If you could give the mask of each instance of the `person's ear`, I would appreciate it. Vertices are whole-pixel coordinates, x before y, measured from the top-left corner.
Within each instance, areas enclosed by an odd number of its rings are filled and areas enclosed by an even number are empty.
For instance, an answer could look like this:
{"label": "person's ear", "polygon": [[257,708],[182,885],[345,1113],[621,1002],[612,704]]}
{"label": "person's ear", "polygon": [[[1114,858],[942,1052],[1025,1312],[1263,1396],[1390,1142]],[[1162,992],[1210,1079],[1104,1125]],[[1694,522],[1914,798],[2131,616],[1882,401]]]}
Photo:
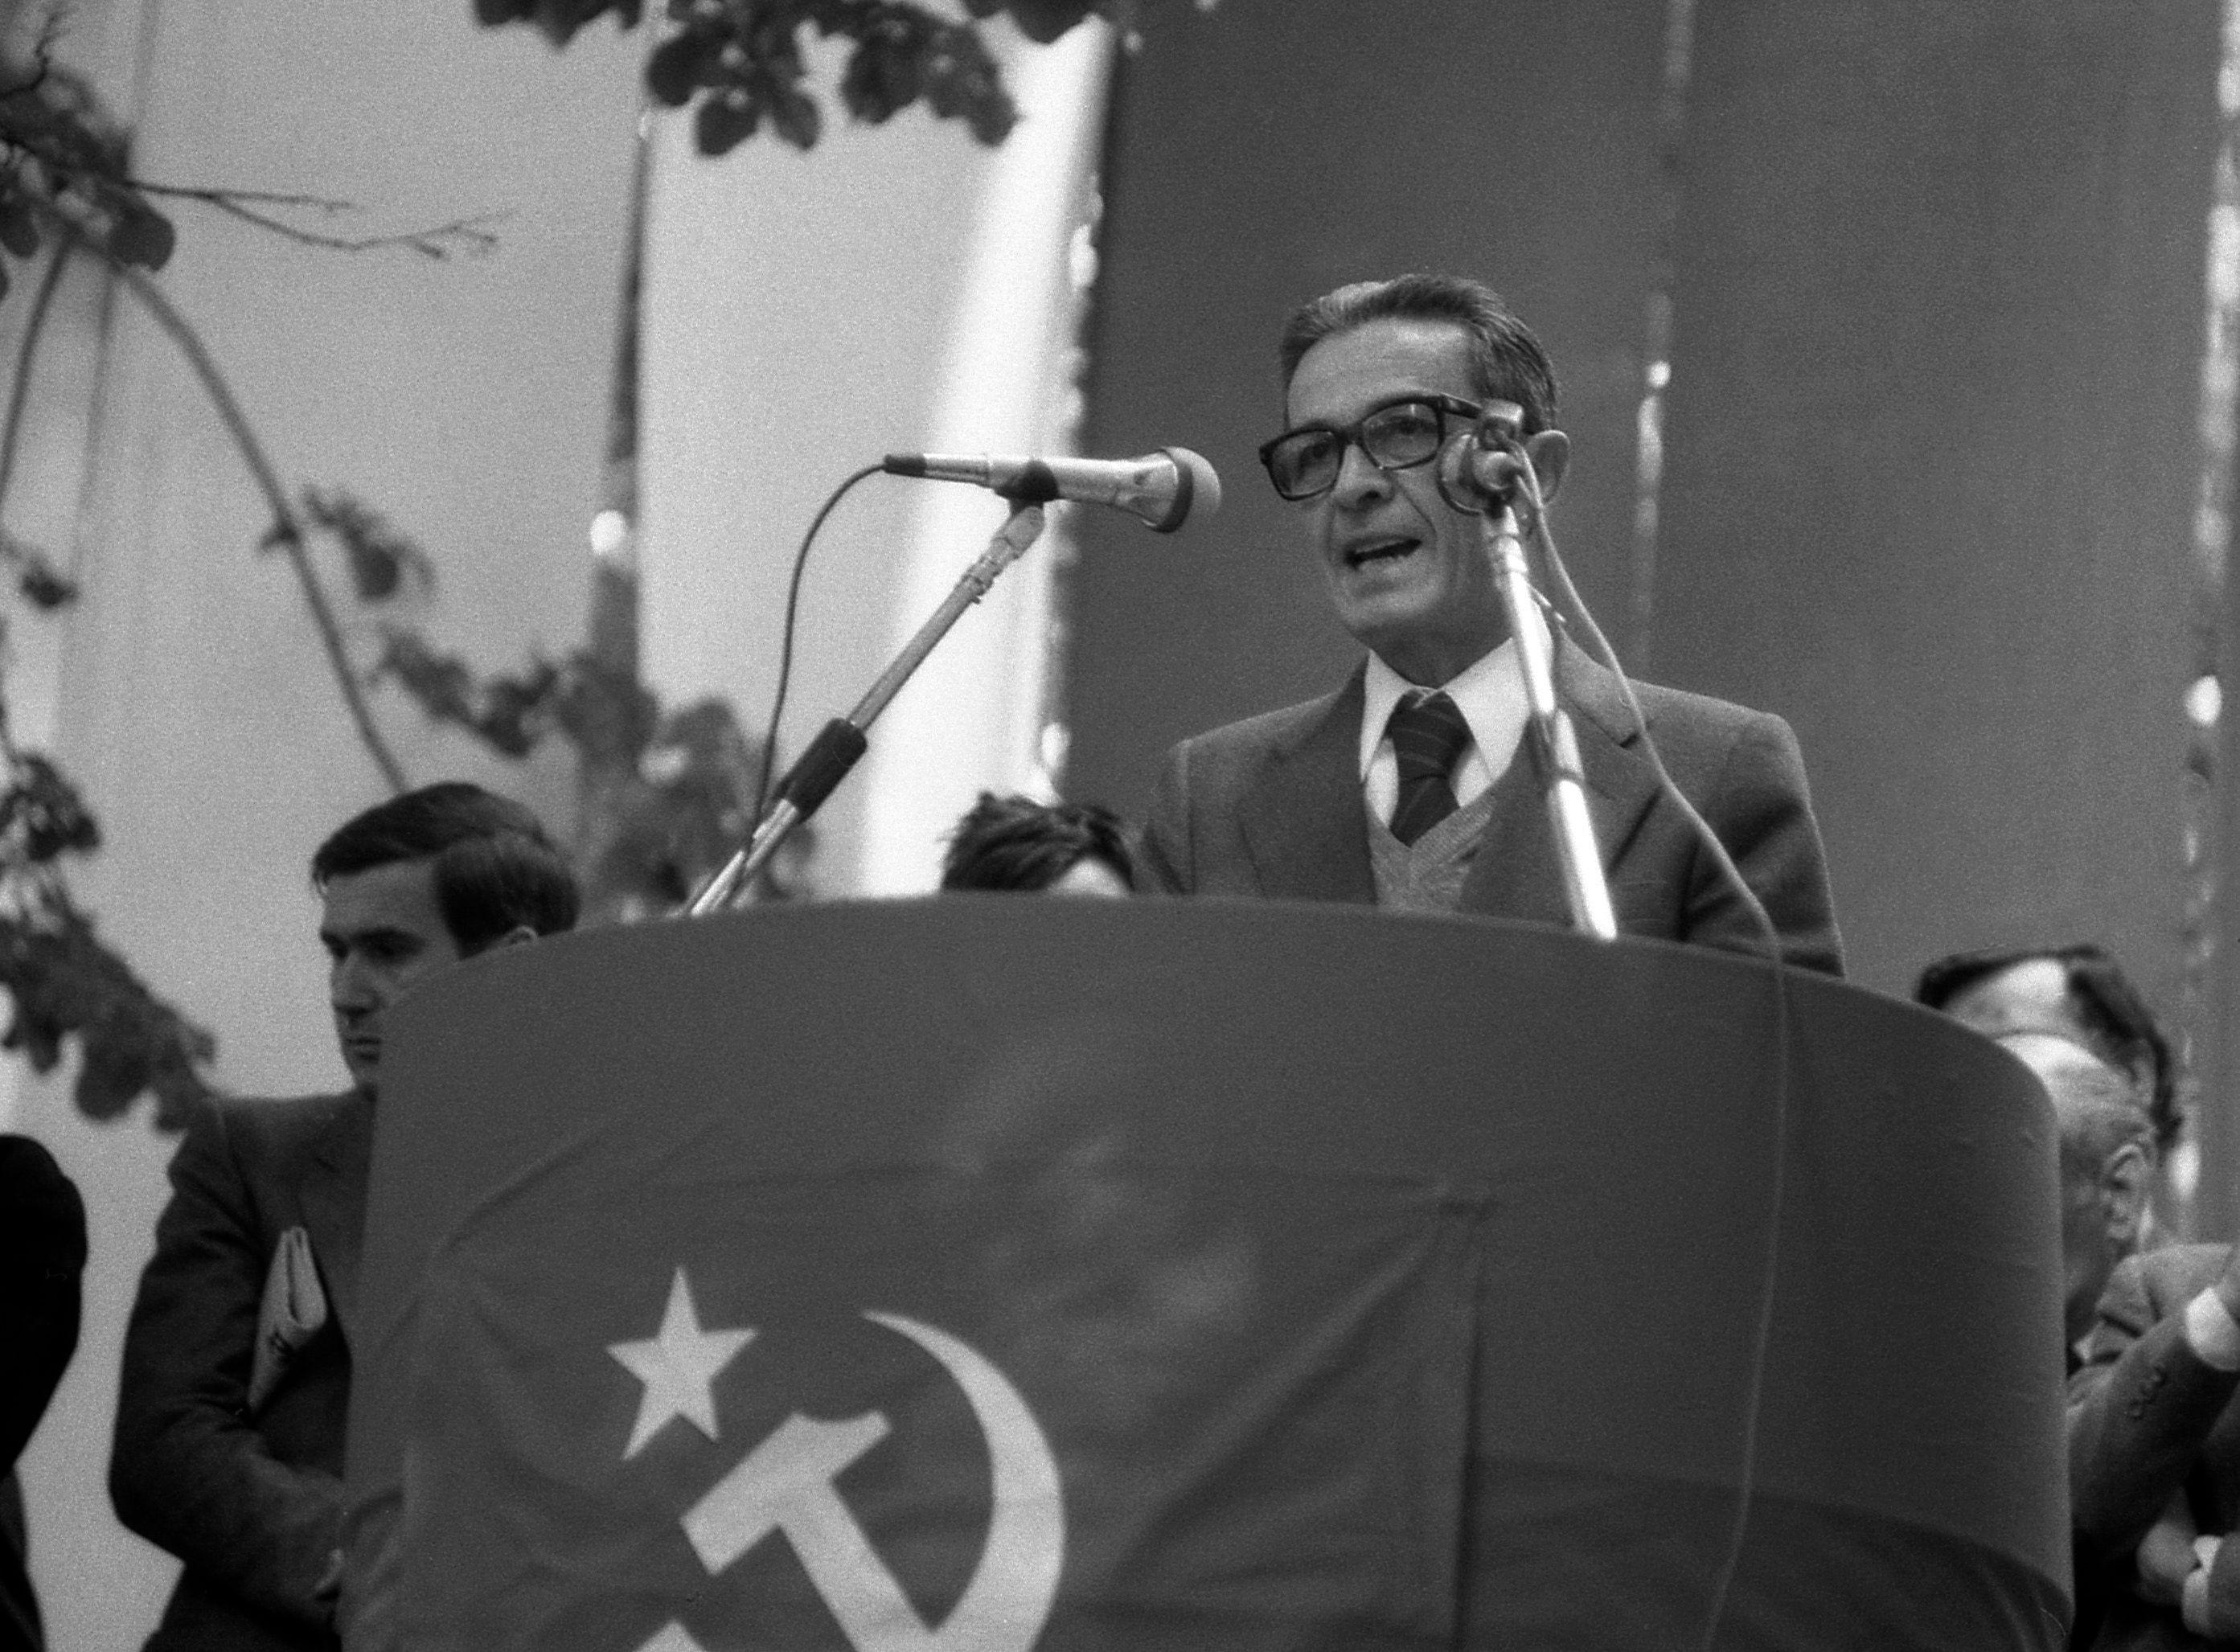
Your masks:
{"label": "person's ear", "polygon": [[1525,439],[1524,450],[1533,468],[1543,501],[1553,502],[1567,471],[1571,446],[1568,436],[1559,430],[1546,430]]}
{"label": "person's ear", "polygon": [[2128,1142],[2113,1152],[2103,1165],[2100,1176],[2100,1199],[2110,1239],[2117,1246],[2128,1250],[2140,1237],[2153,1176],[2153,1163],[2144,1149],[2137,1142]]}

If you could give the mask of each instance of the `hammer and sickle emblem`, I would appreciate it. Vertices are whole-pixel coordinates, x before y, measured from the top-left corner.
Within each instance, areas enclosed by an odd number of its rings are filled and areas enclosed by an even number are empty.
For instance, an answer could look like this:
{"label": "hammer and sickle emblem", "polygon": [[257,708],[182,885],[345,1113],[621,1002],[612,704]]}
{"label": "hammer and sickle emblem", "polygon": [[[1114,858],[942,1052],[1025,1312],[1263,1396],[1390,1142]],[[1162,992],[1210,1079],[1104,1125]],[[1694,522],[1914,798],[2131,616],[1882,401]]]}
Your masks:
{"label": "hammer and sickle emblem", "polygon": [[[863,1316],[912,1341],[938,1362],[963,1391],[988,1443],[994,1502],[983,1551],[963,1596],[939,1627],[929,1626],[919,1615],[834,1485],[835,1477],[891,1431],[885,1414],[875,1411],[833,1423],[793,1413],[685,1514],[680,1524],[711,1576],[725,1570],[773,1531],[783,1532],[856,1652],[1029,1652],[1049,1615],[1059,1580],[1063,1550],[1063,1509],[1057,1467],[1047,1441],[1022,1397],[997,1369],[970,1346],[935,1328],[898,1315],[868,1310]],[[697,1644],[673,1623],[643,1651],[683,1652]]]}

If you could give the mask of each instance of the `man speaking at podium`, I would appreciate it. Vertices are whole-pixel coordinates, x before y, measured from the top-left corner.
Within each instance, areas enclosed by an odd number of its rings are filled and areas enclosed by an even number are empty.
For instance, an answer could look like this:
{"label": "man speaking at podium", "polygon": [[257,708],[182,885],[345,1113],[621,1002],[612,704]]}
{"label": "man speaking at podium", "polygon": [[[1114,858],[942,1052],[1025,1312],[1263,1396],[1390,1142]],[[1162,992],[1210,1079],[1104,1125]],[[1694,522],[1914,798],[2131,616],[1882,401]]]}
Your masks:
{"label": "man speaking at podium", "polygon": [[[1174,893],[1348,902],[1567,923],[1563,878],[1532,762],[1518,760],[1527,704],[1480,518],[1446,503],[1437,479],[1440,450],[1495,397],[1522,407],[1524,450],[1545,498],[1557,493],[1569,457],[1552,368],[1537,339],[1489,288],[1459,277],[1414,275],[1343,287],[1295,311],[1281,340],[1287,429],[1262,450],[1271,483],[1292,505],[1339,620],[1369,653],[1336,693],[1188,739],[1170,752],[1150,805],[1144,856],[1153,877]],[[1705,697],[1639,683],[1637,696],[1671,777],[1712,826],[1770,916],[1789,963],[1841,974],[1841,949],[1797,741],[1781,718]],[[1757,924],[1657,780],[1615,679],[1576,646],[1557,641],[1557,685],[1577,724],[1590,812],[1621,931],[1751,952],[1763,947]]]}

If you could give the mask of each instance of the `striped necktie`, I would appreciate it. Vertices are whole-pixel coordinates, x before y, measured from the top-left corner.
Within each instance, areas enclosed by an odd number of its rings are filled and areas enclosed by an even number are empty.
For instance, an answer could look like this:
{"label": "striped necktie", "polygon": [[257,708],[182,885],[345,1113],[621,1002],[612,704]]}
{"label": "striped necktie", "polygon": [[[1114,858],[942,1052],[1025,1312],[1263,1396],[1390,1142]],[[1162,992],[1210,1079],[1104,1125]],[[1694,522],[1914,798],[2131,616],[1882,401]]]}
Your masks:
{"label": "striped necktie", "polygon": [[1470,725],[1448,695],[1440,692],[1404,699],[1392,712],[1387,729],[1397,761],[1400,786],[1390,829],[1401,843],[1410,845],[1458,807],[1449,776],[1472,739]]}

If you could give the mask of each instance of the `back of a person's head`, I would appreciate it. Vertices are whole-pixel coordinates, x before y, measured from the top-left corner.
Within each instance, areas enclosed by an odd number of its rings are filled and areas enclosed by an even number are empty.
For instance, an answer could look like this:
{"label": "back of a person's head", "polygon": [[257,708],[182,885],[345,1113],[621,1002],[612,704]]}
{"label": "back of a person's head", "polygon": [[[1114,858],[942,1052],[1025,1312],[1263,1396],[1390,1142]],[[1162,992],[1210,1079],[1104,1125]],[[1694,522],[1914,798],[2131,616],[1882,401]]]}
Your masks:
{"label": "back of a person's head", "polygon": [[573,928],[581,898],[573,872],[534,814],[524,806],[466,782],[443,782],[399,795],[351,818],[323,842],[312,856],[310,873],[314,887],[323,889],[331,881],[398,862],[431,860],[435,893],[446,925],[463,953],[472,954],[522,926],[543,936]]}
{"label": "back of a person's head", "polygon": [[1109,868],[1128,890],[1137,887],[1134,865],[1122,821],[1109,810],[1095,804],[1043,803],[1022,796],[999,796],[983,792],[955,828],[944,859],[940,887],[945,890],[1046,890],[1083,861],[1094,861]]}
{"label": "back of a person's head", "polygon": [[1937,960],[1923,969],[1915,985],[1915,1000],[1930,1009],[1945,1011],[1968,989],[2021,964],[2044,960],[2061,968],[2066,989],[2066,1006],[2076,1024],[2073,1029],[2056,1029],[2080,1039],[2094,1054],[2122,1070],[2143,1066],[2152,1076],[2146,1102],[2159,1148],[2167,1153],[2183,1126],[2178,1097],[2179,1076],[2173,1050],[2146,998],[2108,949],[2090,942],[2043,948],[1990,949],[1957,953]]}

